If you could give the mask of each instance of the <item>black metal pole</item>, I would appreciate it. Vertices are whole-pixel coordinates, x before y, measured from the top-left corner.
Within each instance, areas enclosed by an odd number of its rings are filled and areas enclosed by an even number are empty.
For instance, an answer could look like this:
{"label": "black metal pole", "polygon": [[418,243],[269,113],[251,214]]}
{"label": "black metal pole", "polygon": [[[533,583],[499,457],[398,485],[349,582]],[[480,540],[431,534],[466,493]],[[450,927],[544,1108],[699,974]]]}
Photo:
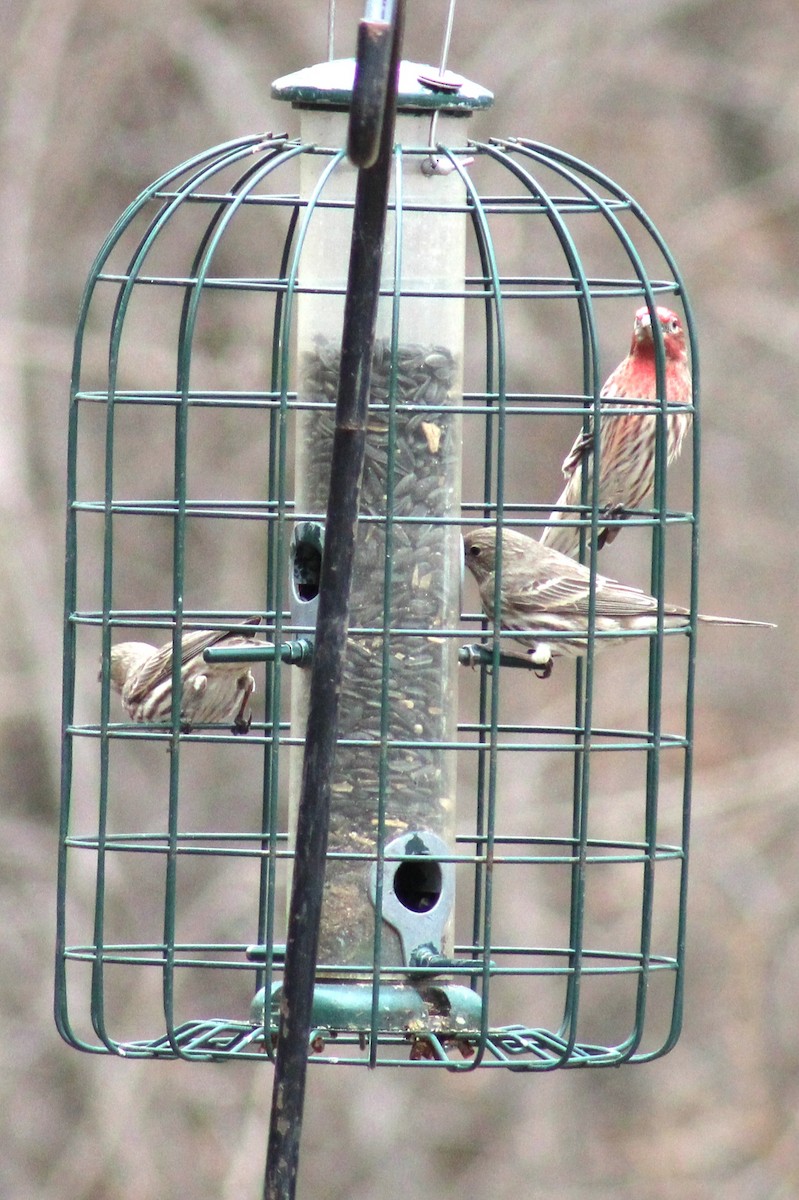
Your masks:
{"label": "black metal pole", "polygon": [[375,36],[392,38],[388,86],[378,155],[373,166],[358,170],[331,469],[308,716],[296,838],[296,843],[263,1200],[293,1200],[297,1176],[330,809],[330,786],[335,754],[344,654],[347,640],[350,590],[367,422],[369,390],[394,135],[398,71],[403,31],[404,0],[396,0],[393,22],[372,22]]}

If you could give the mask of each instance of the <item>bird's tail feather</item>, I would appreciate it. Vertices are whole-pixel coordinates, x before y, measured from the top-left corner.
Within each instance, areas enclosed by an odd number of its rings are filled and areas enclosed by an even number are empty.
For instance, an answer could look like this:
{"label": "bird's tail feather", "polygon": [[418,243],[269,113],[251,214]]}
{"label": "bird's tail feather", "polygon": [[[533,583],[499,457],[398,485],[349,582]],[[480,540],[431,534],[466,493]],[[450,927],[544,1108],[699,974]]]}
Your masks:
{"label": "bird's tail feather", "polygon": [[551,549],[573,557],[579,545],[579,527],[562,524],[566,514],[554,512],[550,516],[551,523],[545,527],[540,537],[540,543]]}
{"label": "bird's tail feather", "polygon": [[766,628],[774,628],[778,627],[774,623],[754,620],[728,617],[723,617],[704,614],[698,614],[698,620],[705,623],[728,625],[746,626]]}

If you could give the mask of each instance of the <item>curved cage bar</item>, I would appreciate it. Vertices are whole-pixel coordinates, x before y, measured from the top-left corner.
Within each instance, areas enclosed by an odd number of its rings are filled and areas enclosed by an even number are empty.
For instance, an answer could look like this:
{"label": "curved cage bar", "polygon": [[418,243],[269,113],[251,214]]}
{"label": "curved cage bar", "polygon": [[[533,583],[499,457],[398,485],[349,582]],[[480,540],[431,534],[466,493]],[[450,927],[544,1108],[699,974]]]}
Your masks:
{"label": "curved cage bar", "polygon": [[[682,1003],[697,584],[698,368],[692,316],[677,265],[648,216],[628,194],[585,162],[526,139],[468,140],[463,114],[442,112],[434,156],[418,111],[399,124],[375,359],[323,929],[311,1061],[472,1069],[483,1065],[530,1071],[645,1061],[667,1052],[678,1038]],[[69,426],[62,795],[55,1016],[62,1036],[81,1050],[197,1060],[272,1056],[283,963],[297,757],[301,751],[338,365],[337,345],[353,199],[339,113],[308,136],[251,136],[202,153],[154,182],[120,217],[92,265],[77,326]],[[541,534],[552,510],[560,460],[580,428],[600,421],[600,387],[627,345],[634,309],[666,303],[681,314],[691,347],[694,468],[667,472],[665,348],[656,334],[656,489],[644,507],[620,516],[622,559],[599,550],[602,516],[596,481],[569,514],[591,574],[622,574],[660,599],[656,626],[594,661],[603,636],[590,600],[585,658],[557,661],[551,680],[539,680],[498,619],[486,619],[459,580],[460,532],[478,525]],[[253,675],[257,689],[248,733],[224,720],[188,721],[181,641],[195,630],[216,630],[222,642],[203,660],[212,672],[224,660]],[[156,720],[135,721],[115,692],[111,648],[129,640],[172,645]],[[684,628],[667,627],[664,598],[690,609]]]}

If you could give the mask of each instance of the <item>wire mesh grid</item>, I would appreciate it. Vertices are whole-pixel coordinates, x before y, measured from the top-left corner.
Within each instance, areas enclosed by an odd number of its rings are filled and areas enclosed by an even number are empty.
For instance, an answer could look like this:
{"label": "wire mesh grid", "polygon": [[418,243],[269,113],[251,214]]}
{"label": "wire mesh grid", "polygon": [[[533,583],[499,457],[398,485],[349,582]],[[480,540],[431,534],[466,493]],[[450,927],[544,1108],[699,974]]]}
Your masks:
{"label": "wire mesh grid", "polygon": [[[391,330],[376,346],[361,528],[378,530],[378,611],[353,620],[348,661],[356,679],[370,675],[360,660],[377,655],[375,722],[348,702],[339,746],[354,786],[368,776],[370,839],[331,851],[328,862],[373,883],[367,957],[328,956],[320,975],[319,1023],[311,1041],[312,1062],[535,1070],[649,1060],[674,1045],[681,1021],[693,709],[694,621],[675,637],[660,618],[635,675],[617,676],[613,657],[593,662],[601,637],[591,608],[586,659],[556,666],[558,689],[514,669],[507,635],[473,608],[442,620],[446,567],[463,526],[509,524],[536,536],[549,517],[551,496],[540,492],[536,446],[598,416],[606,345],[628,335],[632,309],[667,298],[683,312],[691,349],[695,401],[699,381],[691,315],[676,265],[656,229],[634,200],[605,176],[566,154],[522,138],[437,146],[463,187],[468,260],[461,290],[437,291],[402,278],[403,223],[426,207],[404,197],[403,182],[431,152],[427,146],[397,146],[387,305]],[[296,311],[309,287],[300,266],[303,243],[318,212],[352,207],[325,190],[344,160],[342,150],[271,135],[242,138],[197,156],[148,187],[116,223],[90,271],[77,333],[69,429],[62,795],[56,971],[56,1021],[63,1036],[80,1049],[138,1057],[271,1058],[277,1022],[287,895],[292,860],[289,761],[303,746],[289,697],[302,688],[305,626],[293,617],[288,569],[292,534],[300,522],[321,523],[325,497],[299,476],[315,454],[323,459],[335,399],[336,347],[319,342],[313,361],[296,353]],[[111,646],[132,635],[175,645],[192,629],[238,629],[255,613],[274,654],[249,651],[263,701],[245,738],[220,725],[184,729],[177,699],[161,723],[137,724],[118,706],[109,671]],[[662,599],[668,575],[696,613],[698,430],[694,423],[691,492],[678,508],[667,503],[665,349],[656,338],[658,444],[654,501],[624,520],[647,540],[650,590]],[[401,962],[385,954],[397,930],[382,918],[405,870],[411,911],[437,904],[442,873],[453,880],[457,903],[447,924],[448,954]],[[428,787],[418,754],[458,791],[454,843],[432,855],[434,884],[411,852],[391,848],[396,834],[427,825],[413,798]],[[402,307],[419,295],[464,301],[466,335],[462,361],[432,333],[427,344],[400,341]],[[598,537],[596,496],[574,512],[586,551]],[[295,173],[307,154],[321,159],[318,186],[301,198]],[[399,829],[393,802],[405,767],[410,818]],[[406,594],[415,620],[396,626],[397,596]],[[485,638],[479,671],[463,644]],[[446,682],[452,657],[461,659],[456,695]],[[427,719],[437,707],[458,718],[453,726]],[[409,672],[391,666],[397,644],[410,660]],[[616,721],[620,677],[629,721]],[[445,486],[462,475],[464,500]]]}

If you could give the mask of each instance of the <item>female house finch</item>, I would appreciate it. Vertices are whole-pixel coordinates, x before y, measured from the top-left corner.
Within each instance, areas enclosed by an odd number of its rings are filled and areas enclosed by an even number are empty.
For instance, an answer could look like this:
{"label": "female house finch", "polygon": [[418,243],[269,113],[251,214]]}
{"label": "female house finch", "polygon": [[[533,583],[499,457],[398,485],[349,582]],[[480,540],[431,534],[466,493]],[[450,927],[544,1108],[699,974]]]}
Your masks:
{"label": "female house finch", "polygon": [[[590,589],[589,568],[525,535],[502,529],[501,622],[503,629],[521,631],[518,640],[528,647],[532,662],[549,675],[553,655],[574,657],[586,654]],[[595,629],[599,635],[636,631],[651,631],[657,627],[657,600],[644,592],[597,574],[595,578]],[[483,528],[470,531],[464,536],[465,560],[477,582],[483,607],[489,619],[493,619],[496,554],[496,529]],[[687,627],[688,610],[672,605],[664,605],[664,626],[669,629]],[[772,627],[768,623],[731,618],[699,615],[698,620],[708,623]],[[595,651],[625,639],[611,636],[597,636]]]}
{"label": "female house finch", "polygon": [[[189,733],[195,724],[210,724],[232,721],[232,733],[247,734],[251,721],[249,702],[255,687],[255,681],[249,669],[242,663],[205,663],[202,657],[203,651],[212,645],[242,646],[251,644],[250,636],[243,636],[220,629],[192,631],[183,635],[181,645],[181,730]],[[122,703],[131,719],[138,722],[169,722],[171,718],[172,694],[172,639],[159,649],[147,643],[127,642],[112,646],[110,657],[110,681],[114,690],[121,694]],[[254,625],[260,624],[260,617],[252,617],[245,624]]]}
{"label": "female house finch", "polygon": [[[605,403],[601,405],[599,504],[600,515],[622,518],[639,505],[654,487],[656,435],[658,420],[650,405],[645,409],[612,416],[613,411],[630,405]],[[655,347],[650,313],[646,306],[636,311],[630,352],[605,382],[600,394],[604,401],[657,401]],[[656,312],[663,338],[666,396],[668,406],[690,404],[692,392],[684,332],[678,316],[668,308],[658,307]],[[583,468],[587,473],[587,503],[591,502],[595,431],[589,426],[576,439],[561,468],[567,483],[556,504],[574,506],[581,504]],[[579,527],[560,524],[580,514],[554,511],[540,539],[541,543],[563,553],[574,554],[579,544]],[[668,464],[679,455],[684,437],[691,424],[691,413],[684,411],[668,411],[666,418]],[[619,528],[599,525],[598,542],[600,548],[618,535]]]}

